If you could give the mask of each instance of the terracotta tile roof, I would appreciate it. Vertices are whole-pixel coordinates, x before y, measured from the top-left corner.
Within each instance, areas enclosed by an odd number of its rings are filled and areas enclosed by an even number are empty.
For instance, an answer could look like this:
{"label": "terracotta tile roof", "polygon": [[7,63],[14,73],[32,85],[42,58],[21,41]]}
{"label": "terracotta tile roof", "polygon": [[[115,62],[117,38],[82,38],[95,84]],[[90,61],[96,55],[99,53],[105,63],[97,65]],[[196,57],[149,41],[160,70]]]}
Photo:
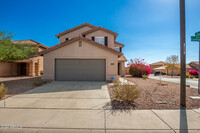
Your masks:
{"label": "terracotta tile roof", "polygon": [[123,48],[125,45],[116,41],[115,42],[115,43],[121,45]]}
{"label": "terracotta tile roof", "polygon": [[82,40],[93,44],[99,47],[104,48],[104,49],[114,53],[120,56],[124,54],[116,50],[101,44],[87,38],[81,36],[77,36],[73,38],[71,38],[71,39],[58,44],[42,51],[38,53],[38,55],[42,55],[49,52],[61,47],[71,43],[78,40]]}
{"label": "terracotta tile roof", "polygon": [[105,28],[98,26],[100,27],[96,27],[92,29],[82,33],[82,35],[85,35],[93,32],[98,30],[102,30],[111,34],[115,35],[115,38],[118,34],[117,33]]}
{"label": "terracotta tile roof", "polygon": [[15,60],[14,62],[20,63],[23,62],[32,62],[41,58],[38,56],[36,57],[32,57],[27,59]]}
{"label": "terracotta tile roof", "polygon": [[193,63],[194,64],[199,65],[199,62],[197,61],[192,61],[194,62],[190,62],[189,64]]}
{"label": "terracotta tile roof", "polygon": [[97,27],[88,23],[84,23],[82,24],[67,30],[56,35],[54,35],[58,38],[62,35],[63,35],[76,30],[85,26],[88,26],[92,28],[93,28]]}
{"label": "terracotta tile roof", "polygon": [[156,62],[149,65],[164,65],[166,63],[162,61],[158,61],[160,62]]}
{"label": "terracotta tile roof", "polygon": [[11,41],[14,43],[19,43],[24,44],[28,43],[31,44],[42,47],[46,49],[46,48],[50,48],[49,47],[42,44],[31,39],[26,39],[28,40],[23,40]]}

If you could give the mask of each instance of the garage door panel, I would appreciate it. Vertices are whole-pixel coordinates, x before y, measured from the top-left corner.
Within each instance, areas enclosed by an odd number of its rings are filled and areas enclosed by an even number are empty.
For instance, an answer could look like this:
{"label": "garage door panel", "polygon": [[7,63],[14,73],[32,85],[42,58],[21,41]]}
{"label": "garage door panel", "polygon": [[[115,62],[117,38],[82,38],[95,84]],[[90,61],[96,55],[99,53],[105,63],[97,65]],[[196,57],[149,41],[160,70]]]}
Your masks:
{"label": "garage door panel", "polygon": [[66,81],[64,80],[73,81],[105,81],[105,69],[106,71],[105,64],[105,60],[74,60],[60,59],[56,59],[55,63],[55,76],[56,80]]}

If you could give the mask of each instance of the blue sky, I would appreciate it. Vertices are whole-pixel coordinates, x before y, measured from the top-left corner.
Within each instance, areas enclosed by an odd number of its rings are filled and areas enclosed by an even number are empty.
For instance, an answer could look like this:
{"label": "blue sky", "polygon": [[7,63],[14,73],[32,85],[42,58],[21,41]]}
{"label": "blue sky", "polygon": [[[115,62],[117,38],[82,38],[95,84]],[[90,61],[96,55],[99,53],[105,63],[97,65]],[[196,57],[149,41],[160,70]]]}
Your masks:
{"label": "blue sky", "polygon": [[[174,55],[180,55],[179,22],[179,0],[86,0],[88,1],[80,0],[0,0],[1,4],[0,13],[1,13],[0,22],[0,30],[6,30],[15,34],[14,40],[32,39],[48,46],[52,46],[58,44],[59,42],[55,35],[61,32],[78,25],[87,22],[97,26],[105,27],[118,33],[117,41],[125,44],[123,51],[128,60],[136,58],[144,58],[149,64],[158,61],[165,61],[167,56]],[[186,62],[194,61],[198,61],[198,42],[191,42],[190,38],[195,32],[200,31],[200,12],[199,8],[200,4],[200,0],[186,0]]]}

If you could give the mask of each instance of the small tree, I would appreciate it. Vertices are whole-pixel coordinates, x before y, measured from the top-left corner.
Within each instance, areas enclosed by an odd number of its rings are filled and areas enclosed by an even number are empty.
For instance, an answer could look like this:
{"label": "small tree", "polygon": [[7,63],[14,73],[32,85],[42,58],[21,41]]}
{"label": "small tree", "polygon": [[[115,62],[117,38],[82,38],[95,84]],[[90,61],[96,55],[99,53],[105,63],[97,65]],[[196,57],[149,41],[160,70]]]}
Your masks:
{"label": "small tree", "polygon": [[166,69],[170,69],[171,71],[171,76],[173,76],[174,72],[174,70],[178,68],[176,65],[178,64],[179,60],[178,56],[176,55],[172,55],[168,57],[167,56],[166,63],[166,67],[167,65]]}
{"label": "small tree", "polygon": [[11,33],[6,32],[4,31],[0,31],[0,61],[6,62],[10,62],[16,60],[28,58],[32,55],[36,53],[37,47],[36,47],[31,44],[25,44],[13,43],[11,40],[14,35]]}

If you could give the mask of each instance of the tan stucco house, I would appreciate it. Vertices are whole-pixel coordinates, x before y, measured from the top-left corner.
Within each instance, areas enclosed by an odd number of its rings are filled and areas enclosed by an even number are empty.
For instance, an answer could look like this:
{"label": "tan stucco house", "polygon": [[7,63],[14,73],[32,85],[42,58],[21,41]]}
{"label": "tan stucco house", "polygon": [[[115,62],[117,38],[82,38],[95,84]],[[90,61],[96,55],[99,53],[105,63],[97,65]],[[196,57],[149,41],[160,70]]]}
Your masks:
{"label": "tan stucco house", "polygon": [[[161,67],[165,66],[166,63],[162,61],[158,61],[160,62],[157,62],[150,64],[152,74],[153,73],[158,70],[155,69]],[[164,69],[165,69],[165,68],[164,67]],[[164,71],[163,70],[163,72],[164,72]]]}
{"label": "tan stucco house", "polygon": [[[0,62],[0,77],[15,76],[40,76],[43,70],[43,57],[36,54],[27,59],[18,60],[11,62]],[[11,41],[14,43],[27,44],[32,44],[34,46],[38,47],[37,53],[38,52],[40,52],[48,48],[48,47],[40,43],[30,39],[28,40]]]}
{"label": "tan stucco house", "polygon": [[[158,61],[160,62],[157,62],[150,64],[152,72],[153,73],[156,71],[161,71],[167,74],[168,75],[172,75],[172,70],[167,68],[167,63],[162,61]],[[174,70],[173,71],[173,75],[176,76],[180,75],[180,64],[176,64]],[[193,69],[192,68],[189,64],[188,64],[186,64],[186,72],[187,72]]]}
{"label": "tan stucco house", "polygon": [[42,77],[47,80],[68,81],[100,81],[111,80],[111,77],[116,78],[120,76],[125,76],[125,65],[126,59],[122,52],[124,45],[116,41],[118,34],[112,31],[102,27],[97,27],[87,23],[85,23],[60,33],[56,35],[60,43],[41,52],[38,54],[44,57],[44,69]]}

